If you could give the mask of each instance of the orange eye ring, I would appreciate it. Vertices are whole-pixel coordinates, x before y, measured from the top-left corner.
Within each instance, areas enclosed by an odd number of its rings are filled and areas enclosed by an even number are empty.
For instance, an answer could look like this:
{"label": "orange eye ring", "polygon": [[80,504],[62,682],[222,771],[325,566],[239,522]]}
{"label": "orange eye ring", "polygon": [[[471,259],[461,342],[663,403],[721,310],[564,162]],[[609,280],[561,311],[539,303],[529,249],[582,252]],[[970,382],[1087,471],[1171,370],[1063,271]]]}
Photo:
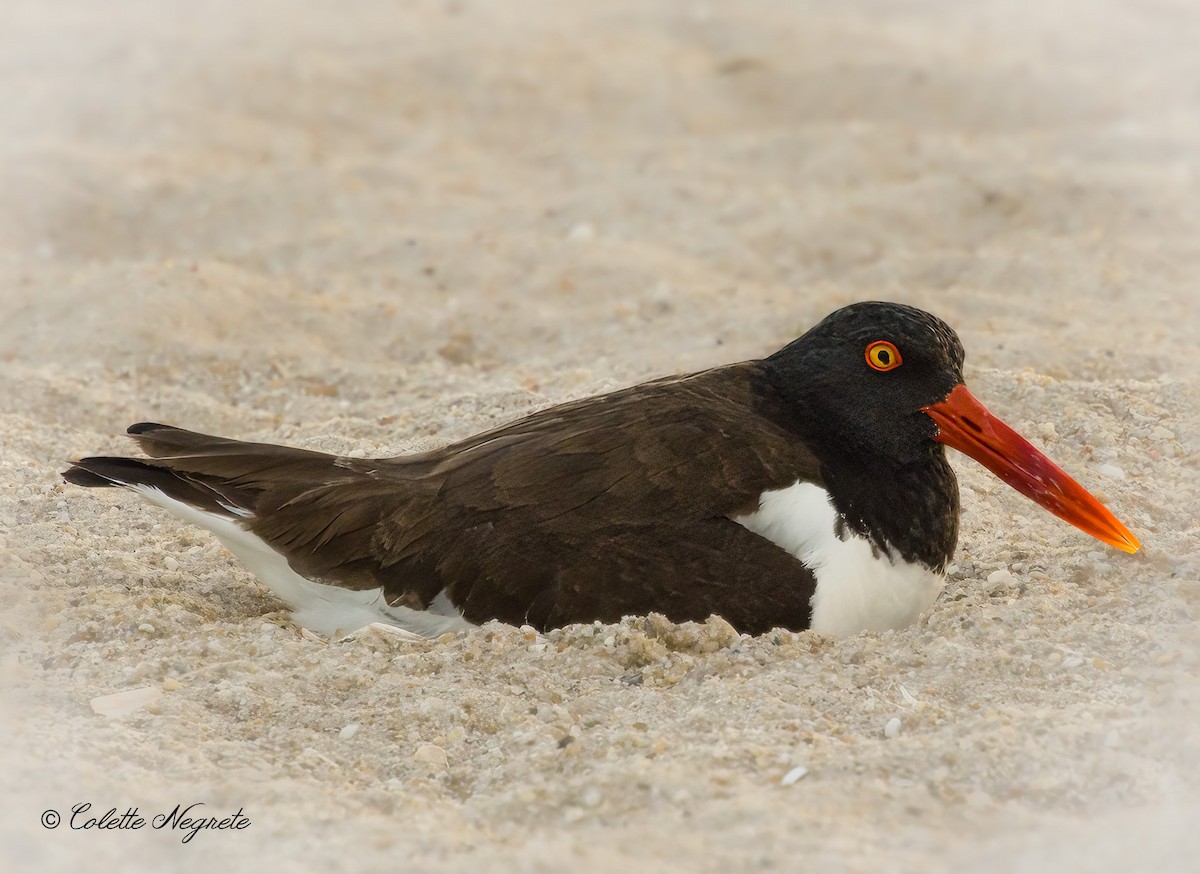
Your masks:
{"label": "orange eye ring", "polygon": [[871,342],[866,348],[865,357],[869,366],[878,371],[885,372],[892,370],[900,366],[903,362],[902,356],[897,348],[893,343],[883,340]]}

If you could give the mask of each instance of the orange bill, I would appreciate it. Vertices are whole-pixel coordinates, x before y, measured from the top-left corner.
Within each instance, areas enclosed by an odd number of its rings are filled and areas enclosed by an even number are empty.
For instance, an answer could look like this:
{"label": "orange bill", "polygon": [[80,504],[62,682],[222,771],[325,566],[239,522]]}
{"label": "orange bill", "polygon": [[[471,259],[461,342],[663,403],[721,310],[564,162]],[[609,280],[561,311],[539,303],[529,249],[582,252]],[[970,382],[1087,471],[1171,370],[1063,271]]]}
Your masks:
{"label": "orange bill", "polygon": [[939,427],[937,440],[962,452],[979,462],[1005,482],[1055,515],[1094,537],[1128,553],[1135,553],[1141,544],[1114,515],[1071,477],[1015,431],[988,411],[961,383],[953,389],[944,400],[922,409]]}

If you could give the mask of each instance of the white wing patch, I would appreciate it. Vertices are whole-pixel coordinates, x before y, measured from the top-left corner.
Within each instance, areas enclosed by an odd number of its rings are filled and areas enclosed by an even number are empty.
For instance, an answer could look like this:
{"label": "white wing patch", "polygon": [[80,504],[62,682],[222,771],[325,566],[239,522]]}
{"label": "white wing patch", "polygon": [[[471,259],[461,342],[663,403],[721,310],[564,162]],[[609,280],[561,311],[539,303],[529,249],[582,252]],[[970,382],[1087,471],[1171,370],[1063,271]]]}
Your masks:
{"label": "white wing patch", "polygon": [[876,553],[867,539],[851,532],[843,540],[836,534],[837,514],[825,490],[813,484],[798,482],[790,487],[762,494],[758,511],[733,518],[736,522],[788,551],[813,571],[817,584],[812,600],[812,630],[841,637],[864,631],[879,631],[902,628],[912,623],[934,603],[944,584],[944,577],[923,565]]}
{"label": "white wing patch", "polygon": [[[151,503],[168,510],[185,521],[212,531],[223,545],[278,597],[291,606],[295,623],[328,637],[341,637],[367,625],[380,622],[398,627],[423,637],[436,637],[448,631],[473,627],[451,603],[445,592],[440,593],[428,610],[423,611],[386,604],[382,588],[358,591],[311,581],[297,574],[282,555],[236,521],[217,514],[201,510],[167,495],[159,489],[139,484],[123,484]],[[228,508],[245,519],[252,515],[240,508]]]}

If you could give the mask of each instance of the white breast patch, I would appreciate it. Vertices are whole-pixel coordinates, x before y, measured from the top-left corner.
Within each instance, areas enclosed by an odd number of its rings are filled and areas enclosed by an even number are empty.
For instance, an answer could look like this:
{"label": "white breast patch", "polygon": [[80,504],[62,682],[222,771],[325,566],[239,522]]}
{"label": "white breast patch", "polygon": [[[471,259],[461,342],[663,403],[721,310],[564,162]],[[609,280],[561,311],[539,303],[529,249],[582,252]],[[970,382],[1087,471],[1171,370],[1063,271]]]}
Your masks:
{"label": "white breast patch", "polygon": [[791,553],[813,571],[817,584],[812,600],[812,630],[841,637],[864,631],[879,631],[902,628],[912,623],[934,603],[944,584],[944,577],[921,564],[877,553],[866,538],[851,532],[843,539],[836,534],[837,514],[825,490],[813,484],[799,482],[787,488],[762,493],[758,510],[733,520]]}

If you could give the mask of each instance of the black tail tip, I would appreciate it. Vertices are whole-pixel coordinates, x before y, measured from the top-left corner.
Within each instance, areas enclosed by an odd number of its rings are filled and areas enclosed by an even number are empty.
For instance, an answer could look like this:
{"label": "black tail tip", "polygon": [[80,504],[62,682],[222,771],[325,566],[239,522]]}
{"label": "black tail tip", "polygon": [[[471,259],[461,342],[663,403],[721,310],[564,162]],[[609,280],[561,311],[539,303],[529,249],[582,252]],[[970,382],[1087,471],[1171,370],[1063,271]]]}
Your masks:
{"label": "black tail tip", "polygon": [[127,428],[127,435],[135,436],[154,431],[161,430],[171,430],[172,426],[151,422],[140,422],[132,425]]}
{"label": "black tail tip", "polygon": [[80,466],[73,462],[71,467],[61,472],[64,482],[88,488],[101,487],[109,487],[115,485],[113,481],[97,474]]}

